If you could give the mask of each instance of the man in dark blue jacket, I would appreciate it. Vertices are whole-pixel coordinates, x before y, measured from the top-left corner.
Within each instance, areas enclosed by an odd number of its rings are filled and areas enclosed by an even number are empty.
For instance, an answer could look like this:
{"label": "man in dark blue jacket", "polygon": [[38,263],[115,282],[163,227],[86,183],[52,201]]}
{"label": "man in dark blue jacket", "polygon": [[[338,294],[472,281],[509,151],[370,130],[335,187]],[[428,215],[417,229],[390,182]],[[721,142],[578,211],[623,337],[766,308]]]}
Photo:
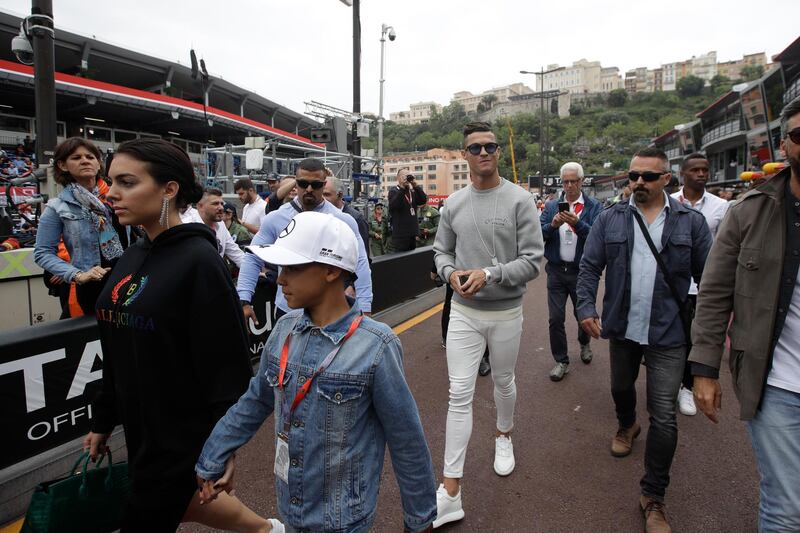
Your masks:
{"label": "man in dark blue jacket", "polygon": [[[636,396],[635,383],[643,356],[647,369],[647,405],[650,423],[645,450],[645,473],[641,481],[640,507],[645,516],[647,532],[670,532],[664,509],[664,497],[669,481],[669,473],[677,442],[676,401],[683,373],[687,337],[678,308],[685,302],[692,277],[700,280],[712,240],[704,215],[666,196],[664,189],[671,179],[668,160],[663,150],[648,148],[637,153],[631,161],[629,178],[633,194],[629,202],[620,202],[602,212],[593,226],[586,243],[578,277],[578,317],[583,328],[595,338],[601,337],[610,339],[611,386],[619,427],[611,446],[612,456],[621,457],[630,454],[633,441],[641,431],[636,419]],[[667,270],[682,303],[676,301],[635,216],[640,217]],[[596,297],[600,276],[605,268],[606,280],[601,329],[596,308]]]}
{"label": "man in dark blue jacket", "polygon": [[[591,227],[601,210],[601,205],[591,197],[582,195],[582,185],[584,174],[582,166],[574,162],[568,162],[561,167],[560,175],[564,193],[561,197],[547,202],[540,218],[545,245],[549,318],[549,335],[551,351],[556,364],[550,373],[550,380],[560,381],[569,370],[568,344],[565,330],[566,306],[568,297],[572,299],[573,307],[577,311],[576,289],[579,266],[585,242],[589,234]],[[580,352],[581,360],[588,365],[592,359],[589,334],[579,327],[578,340],[581,347]]]}

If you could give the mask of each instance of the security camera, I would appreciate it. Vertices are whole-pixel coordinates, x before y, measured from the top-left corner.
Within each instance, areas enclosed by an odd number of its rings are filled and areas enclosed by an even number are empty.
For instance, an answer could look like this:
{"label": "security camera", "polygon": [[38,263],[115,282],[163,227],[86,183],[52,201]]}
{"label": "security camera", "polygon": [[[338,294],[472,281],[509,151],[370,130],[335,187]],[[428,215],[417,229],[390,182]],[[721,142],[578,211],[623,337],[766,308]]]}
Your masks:
{"label": "security camera", "polygon": [[388,32],[388,37],[390,41],[394,41],[396,38],[396,33],[394,29],[395,28],[390,28]]}
{"label": "security camera", "polygon": [[21,29],[19,34],[12,39],[11,48],[18,61],[26,65],[32,65],[34,61],[34,57],[33,50],[30,43],[23,30]]}

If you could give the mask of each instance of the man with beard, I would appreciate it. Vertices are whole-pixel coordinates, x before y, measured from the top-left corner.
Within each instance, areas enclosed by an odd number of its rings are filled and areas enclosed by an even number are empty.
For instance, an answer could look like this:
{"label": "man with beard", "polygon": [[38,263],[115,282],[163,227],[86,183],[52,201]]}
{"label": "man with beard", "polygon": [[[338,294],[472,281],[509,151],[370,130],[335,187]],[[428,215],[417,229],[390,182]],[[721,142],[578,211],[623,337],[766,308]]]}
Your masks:
{"label": "man with beard", "polygon": [[[273,244],[282,232],[291,231],[293,218],[300,212],[313,211],[331,214],[345,222],[356,235],[358,243],[358,261],[356,269],[357,278],[354,284],[357,302],[361,310],[368,314],[371,313],[372,294],[371,275],[365,244],[360,236],[356,221],[349,215],[341,211],[323,198],[323,191],[326,181],[326,168],[320,159],[308,158],[300,162],[293,185],[297,187],[298,193],[296,198],[284,204],[278,209],[268,213],[259,230],[252,240],[251,246],[267,246]],[[246,254],[239,273],[237,288],[242,305],[245,318],[252,318],[253,322],[258,325],[256,315],[251,303],[259,274],[266,264],[255,254]],[[290,310],[279,285],[275,299],[276,319]],[[337,253],[334,249],[330,253]]]}
{"label": "man with beard", "polygon": [[[688,207],[692,207],[703,214],[708,224],[713,239],[716,235],[718,228],[728,209],[730,203],[706,190],[706,183],[710,175],[708,158],[700,153],[693,153],[686,156],[682,162],[680,171],[683,182],[683,186],[671,196]],[[690,365],[686,365],[682,384],[678,397],[679,412],[687,416],[693,416],[697,412],[692,393],[693,380]],[[690,286],[688,298],[688,310],[693,316],[696,303],[698,288],[694,279]]]}
{"label": "man with beard", "polygon": [[182,222],[187,223],[195,222],[205,224],[215,233],[218,246],[218,251],[221,257],[229,259],[237,268],[241,267],[245,254],[237,244],[223,221],[224,213],[224,200],[220,189],[210,187],[205,189],[202,198],[196,205],[196,209],[189,207],[181,216]]}
{"label": "man with beard", "polygon": [[[691,279],[700,280],[711,243],[711,236],[703,215],[667,196],[664,190],[671,180],[668,160],[664,152],[655,148],[645,148],[633,157],[628,175],[633,194],[630,201],[618,203],[602,212],[591,229],[580,264],[577,286],[578,318],[585,331],[595,338],[601,337],[610,339],[611,390],[619,426],[609,449],[614,457],[630,455],[633,441],[641,431],[636,419],[636,382],[643,357],[647,368],[647,405],[650,423],[645,450],[645,473],[641,481],[640,507],[645,517],[647,533],[671,532],[664,510],[664,499],[677,442],[676,401],[684,370],[688,328],[684,306]],[[606,281],[601,325],[596,308],[596,296],[603,269]]]}
{"label": "man with beard", "polygon": [[786,154],[789,166],[757,188],[748,192],[732,205],[720,227],[701,282],[692,334],[694,344],[689,358],[694,378],[694,396],[698,408],[716,424],[721,403],[721,391],[718,379],[721,358],[729,334],[731,367],[734,390],[740,403],[740,417],[746,421],[761,477],[759,515],[759,531],[800,531],[800,485],[796,477],[800,469],[800,97],[784,106],[781,116],[781,150]]}

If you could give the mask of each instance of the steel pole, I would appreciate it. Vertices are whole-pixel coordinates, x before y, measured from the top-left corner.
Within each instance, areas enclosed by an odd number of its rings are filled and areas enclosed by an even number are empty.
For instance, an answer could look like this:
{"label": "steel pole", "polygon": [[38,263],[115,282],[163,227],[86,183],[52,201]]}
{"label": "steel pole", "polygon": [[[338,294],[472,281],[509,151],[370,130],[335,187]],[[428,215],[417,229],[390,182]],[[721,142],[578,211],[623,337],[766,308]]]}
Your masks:
{"label": "steel pole", "polygon": [[[41,166],[51,166],[55,147],[57,143],[55,78],[54,73],[54,30],[52,0],[32,0],[31,17],[29,25],[31,27],[30,35],[34,56],[34,81],[35,95],[36,153],[37,163]],[[54,184],[47,184],[53,188]],[[47,193],[54,194],[54,190]]]}
{"label": "steel pole", "polygon": [[384,85],[385,79],[384,74],[385,44],[386,26],[383,24],[380,42],[381,42],[380,78],[379,81],[379,109],[378,124],[377,165],[378,169],[379,183],[383,175],[383,152],[384,104]]}
{"label": "steel pole", "polygon": [[[353,115],[360,116],[361,110],[360,87],[361,53],[360,1],[361,0],[353,0],[352,11],[353,9]],[[352,131],[352,144],[353,166],[352,173],[361,173],[361,144],[357,129],[357,121],[354,121]],[[355,200],[361,193],[361,181],[353,181],[353,196]]]}

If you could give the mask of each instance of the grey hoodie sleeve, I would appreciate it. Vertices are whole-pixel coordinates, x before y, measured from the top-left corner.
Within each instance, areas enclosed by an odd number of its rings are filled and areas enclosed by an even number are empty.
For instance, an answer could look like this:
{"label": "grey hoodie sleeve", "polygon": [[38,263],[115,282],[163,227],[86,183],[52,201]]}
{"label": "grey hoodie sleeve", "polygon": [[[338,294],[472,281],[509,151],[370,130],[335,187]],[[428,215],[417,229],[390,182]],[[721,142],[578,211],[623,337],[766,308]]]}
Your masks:
{"label": "grey hoodie sleeve", "polygon": [[440,219],[433,247],[434,253],[434,260],[437,273],[445,283],[449,283],[449,278],[452,272],[456,270],[455,263],[455,255],[456,237],[451,224],[450,210],[446,208],[440,211]]}
{"label": "grey hoodie sleeve", "polygon": [[530,196],[523,201],[516,204],[517,258],[507,263],[488,268],[493,278],[498,279],[501,286],[521,286],[534,279],[539,275],[544,251],[544,243],[538,212],[533,197]]}

